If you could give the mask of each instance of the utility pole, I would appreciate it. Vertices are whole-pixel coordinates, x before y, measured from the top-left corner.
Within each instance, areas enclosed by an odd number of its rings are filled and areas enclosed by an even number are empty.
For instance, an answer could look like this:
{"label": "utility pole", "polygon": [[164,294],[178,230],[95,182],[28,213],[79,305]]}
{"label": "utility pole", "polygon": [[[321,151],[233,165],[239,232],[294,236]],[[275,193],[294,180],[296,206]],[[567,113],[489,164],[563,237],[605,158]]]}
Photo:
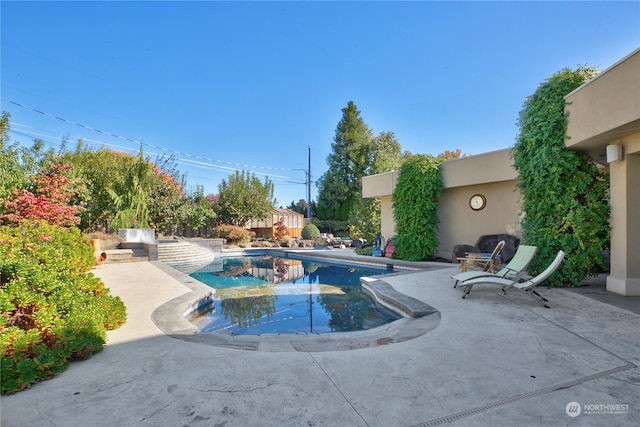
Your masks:
{"label": "utility pole", "polygon": [[307,181],[307,217],[310,221],[311,219],[311,150],[309,145],[308,148],[308,158]]}

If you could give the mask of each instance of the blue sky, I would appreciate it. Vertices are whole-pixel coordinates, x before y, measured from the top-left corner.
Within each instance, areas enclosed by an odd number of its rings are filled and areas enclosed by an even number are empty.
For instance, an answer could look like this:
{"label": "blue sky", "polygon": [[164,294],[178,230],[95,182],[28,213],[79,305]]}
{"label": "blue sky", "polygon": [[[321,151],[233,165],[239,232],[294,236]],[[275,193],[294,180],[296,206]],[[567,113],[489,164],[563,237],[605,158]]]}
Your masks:
{"label": "blue sky", "polygon": [[312,198],[317,199],[316,181],[327,169],[327,159],[343,107],[352,99],[374,133],[393,131],[404,150],[435,155],[458,148],[468,155],[512,147],[518,134],[517,119],[526,97],[544,80],[562,68],[589,65],[604,70],[640,46],[640,2],[435,2],[151,2],[4,2],[0,2],[1,26],[1,110],[11,112],[12,139],[29,146],[34,138],[40,139],[57,150],[65,136],[71,149],[83,137],[87,144],[137,152],[143,140],[146,154],[154,160],[157,154],[174,155],[190,186],[203,185],[206,193],[217,193],[218,184],[239,168],[273,180],[279,206],[306,197],[305,176],[309,147],[311,152]]}

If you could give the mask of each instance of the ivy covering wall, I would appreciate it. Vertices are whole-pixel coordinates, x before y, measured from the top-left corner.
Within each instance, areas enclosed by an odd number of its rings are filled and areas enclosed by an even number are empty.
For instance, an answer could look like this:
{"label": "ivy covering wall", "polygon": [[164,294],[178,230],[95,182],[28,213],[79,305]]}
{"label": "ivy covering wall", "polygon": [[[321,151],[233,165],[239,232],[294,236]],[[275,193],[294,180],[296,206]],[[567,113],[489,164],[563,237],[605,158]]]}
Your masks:
{"label": "ivy covering wall", "polygon": [[405,162],[401,168],[397,184],[393,193],[393,205],[397,234],[393,239],[395,246],[394,258],[410,261],[419,261],[433,259],[439,243],[437,236],[437,230],[439,222],[438,213],[438,206],[443,187],[443,182],[439,166],[442,162],[442,159],[427,155],[415,155]]}
{"label": "ivy covering wall", "polygon": [[575,71],[565,68],[542,83],[526,101],[519,117],[520,134],[513,151],[514,167],[518,174],[518,186],[523,198],[522,208],[525,214],[522,226],[524,243],[538,247],[538,254],[528,268],[529,274],[536,275],[549,265],[558,251],[563,250],[567,255],[562,265],[546,283],[551,286],[576,286],[587,277],[598,274],[604,267],[602,250],[609,247],[610,234],[609,230],[608,175],[600,172],[592,158],[586,154],[568,150],[565,145],[567,124],[565,112],[565,96],[598,73],[592,67],[578,67]]}

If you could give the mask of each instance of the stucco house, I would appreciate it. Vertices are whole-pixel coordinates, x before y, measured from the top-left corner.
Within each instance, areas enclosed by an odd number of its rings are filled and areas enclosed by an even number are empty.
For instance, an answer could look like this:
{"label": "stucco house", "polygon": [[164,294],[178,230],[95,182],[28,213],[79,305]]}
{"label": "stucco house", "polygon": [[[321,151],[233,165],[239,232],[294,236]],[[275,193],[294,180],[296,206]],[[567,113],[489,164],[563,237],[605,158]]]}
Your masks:
{"label": "stucco house", "polygon": [[[611,252],[611,265],[607,283],[607,291],[627,296],[640,296],[640,48],[627,56],[566,96],[568,119],[566,147],[570,149],[587,153],[610,172],[611,184]],[[439,207],[440,226],[438,231],[439,247],[436,255],[450,260],[455,244],[473,244],[479,235],[507,233],[520,236],[521,199],[516,187],[517,175],[512,166],[511,149],[507,149],[446,161],[441,166],[444,188]],[[392,198],[399,172],[394,171],[365,177],[362,186],[362,197],[381,199],[382,234],[386,239],[395,235]]]}

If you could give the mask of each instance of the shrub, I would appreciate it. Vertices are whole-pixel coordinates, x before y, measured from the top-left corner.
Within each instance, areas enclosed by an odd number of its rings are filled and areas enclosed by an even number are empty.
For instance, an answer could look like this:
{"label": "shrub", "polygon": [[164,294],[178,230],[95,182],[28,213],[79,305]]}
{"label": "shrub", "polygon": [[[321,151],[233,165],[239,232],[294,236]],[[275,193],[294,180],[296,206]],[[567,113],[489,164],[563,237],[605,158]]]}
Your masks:
{"label": "shrub", "polygon": [[274,234],[274,238],[277,242],[278,241],[286,242],[288,234],[289,234],[288,228],[282,220],[277,222],[274,225],[276,229],[275,233]]}
{"label": "shrub", "polygon": [[306,225],[303,229],[301,233],[302,238],[306,240],[310,240],[315,239],[315,238],[320,236],[320,232],[318,228],[313,224],[311,223]]}
{"label": "shrub", "polygon": [[368,241],[373,241],[381,229],[381,209],[380,201],[375,199],[364,199],[362,198],[355,201],[354,205],[349,214],[349,236],[352,238],[362,238]]}
{"label": "shrub", "polygon": [[349,235],[349,224],[347,221],[329,220],[321,220],[314,217],[313,223],[318,229],[328,233],[336,235],[340,234]]}
{"label": "shrub", "polygon": [[76,228],[67,229],[49,225],[44,222],[25,222],[19,227],[0,227],[0,251],[3,255],[0,259],[0,350],[2,383],[1,394],[12,393],[62,372],[71,360],[86,358],[102,349],[108,329],[115,329],[126,321],[126,313],[124,305],[118,297],[111,296],[101,281],[89,272],[94,262],[92,245]]}
{"label": "shrub", "polygon": [[373,250],[373,246],[362,246],[364,247],[355,249],[355,253],[359,255],[372,256]]}
{"label": "shrub", "polygon": [[220,225],[222,226],[215,227],[212,231],[212,236],[225,239],[228,244],[236,244],[247,243],[251,241],[251,236],[249,230],[242,227],[230,225]]}

